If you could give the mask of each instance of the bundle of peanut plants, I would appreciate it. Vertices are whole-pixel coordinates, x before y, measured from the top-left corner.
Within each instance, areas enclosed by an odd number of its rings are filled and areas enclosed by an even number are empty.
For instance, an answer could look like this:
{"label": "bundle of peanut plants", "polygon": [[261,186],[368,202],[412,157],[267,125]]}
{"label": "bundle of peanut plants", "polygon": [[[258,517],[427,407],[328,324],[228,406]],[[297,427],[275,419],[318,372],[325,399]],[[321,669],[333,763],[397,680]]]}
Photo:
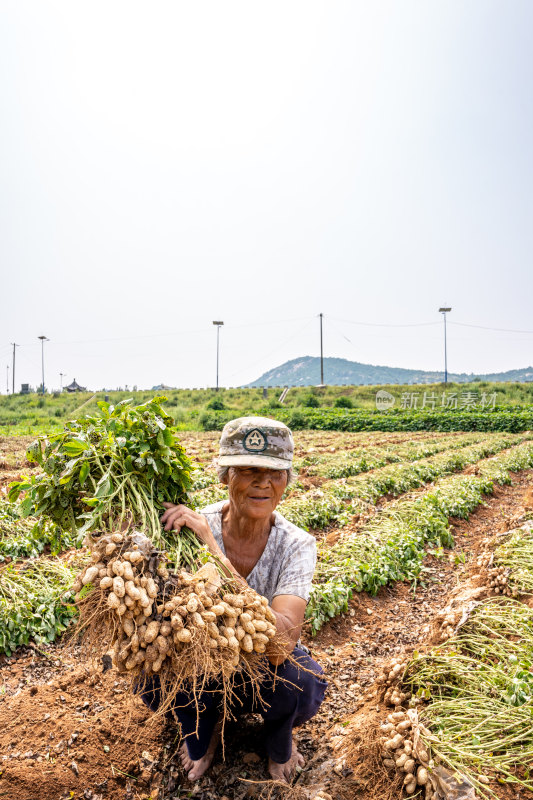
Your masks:
{"label": "bundle of peanut plants", "polygon": [[533,792],[531,769],[533,761],[533,610],[515,600],[507,598],[494,598],[479,605],[455,637],[424,655],[416,655],[407,667],[402,686],[421,702],[417,712],[423,725],[423,741],[435,761],[466,777],[482,796],[495,795],[490,786],[493,780],[512,783]]}
{"label": "bundle of peanut plants", "polygon": [[493,569],[502,574],[505,586],[511,593],[529,595],[533,594],[533,526],[531,522],[528,528],[519,528],[511,532],[505,540],[494,552]]}
{"label": "bundle of peanut plants", "polygon": [[160,677],[164,701],[161,708],[169,707],[175,694],[187,685],[195,689],[211,678],[220,678],[224,691],[231,692],[232,675],[242,669],[256,682],[264,668],[264,653],[275,636],[275,617],[266,600],[228,576],[189,528],[165,533],[159,521],[165,501],[190,505],[191,465],[177,437],[170,418],[162,409],[160,397],[135,408],[126,400],[115,407],[99,402],[100,414],[67,424],[60,434],[38,440],[28,451],[28,457],[37,462],[44,471],[11,485],[10,497],[13,501],[24,492],[23,511],[75,532],[90,552],[74,584],[80,615],[79,625],[89,646],[105,651],[112,646],[115,665],[138,683],[156,672]]}

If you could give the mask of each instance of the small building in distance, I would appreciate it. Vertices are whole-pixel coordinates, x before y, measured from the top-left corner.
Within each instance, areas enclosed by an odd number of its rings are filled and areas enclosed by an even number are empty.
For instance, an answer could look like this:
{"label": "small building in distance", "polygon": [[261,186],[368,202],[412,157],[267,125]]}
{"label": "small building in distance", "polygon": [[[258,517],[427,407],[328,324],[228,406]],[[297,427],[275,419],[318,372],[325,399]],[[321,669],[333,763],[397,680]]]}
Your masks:
{"label": "small building in distance", "polygon": [[70,393],[75,392],[83,392],[87,391],[86,387],[80,386],[76,381],[76,379],[74,379],[71,384],[64,387],[63,391],[70,392]]}

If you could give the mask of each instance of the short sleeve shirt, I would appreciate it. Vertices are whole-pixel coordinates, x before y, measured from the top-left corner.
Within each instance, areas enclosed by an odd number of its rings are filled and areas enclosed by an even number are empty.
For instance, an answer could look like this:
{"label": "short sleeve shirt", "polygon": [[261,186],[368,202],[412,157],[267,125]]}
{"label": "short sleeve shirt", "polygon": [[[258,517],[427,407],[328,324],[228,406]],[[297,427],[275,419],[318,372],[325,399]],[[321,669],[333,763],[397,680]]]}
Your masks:
{"label": "short sleeve shirt", "polygon": [[[308,601],[316,562],[316,542],[314,537],[291,523],[275,510],[274,519],[264,551],[246,580],[250,587],[268,599],[269,604],[276,595],[296,595]],[[222,510],[228,500],[223,500],[206,507],[199,512],[205,516],[217,543],[225,554],[222,532]]]}

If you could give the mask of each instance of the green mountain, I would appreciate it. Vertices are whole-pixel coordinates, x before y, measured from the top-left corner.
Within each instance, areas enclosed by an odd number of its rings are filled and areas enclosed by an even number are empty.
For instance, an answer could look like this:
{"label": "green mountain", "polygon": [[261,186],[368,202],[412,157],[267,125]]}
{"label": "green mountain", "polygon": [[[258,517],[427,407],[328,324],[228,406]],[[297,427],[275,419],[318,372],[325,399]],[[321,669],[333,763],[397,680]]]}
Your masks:
{"label": "green mountain", "polygon": [[[329,358],[324,358],[324,383],[331,385],[356,385],[365,384],[369,385],[388,384],[422,384],[437,383],[444,380],[443,371],[429,371],[371,365],[340,358]],[[276,386],[307,386],[320,384],[320,357],[305,356],[287,362],[266,372],[256,380],[248,385],[249,387]],[[527,368],[498,373],[486,374],[448,373],[448,380],[452,382],[465,383],[482,380],[495,381],[533,382],[533,366]]]}

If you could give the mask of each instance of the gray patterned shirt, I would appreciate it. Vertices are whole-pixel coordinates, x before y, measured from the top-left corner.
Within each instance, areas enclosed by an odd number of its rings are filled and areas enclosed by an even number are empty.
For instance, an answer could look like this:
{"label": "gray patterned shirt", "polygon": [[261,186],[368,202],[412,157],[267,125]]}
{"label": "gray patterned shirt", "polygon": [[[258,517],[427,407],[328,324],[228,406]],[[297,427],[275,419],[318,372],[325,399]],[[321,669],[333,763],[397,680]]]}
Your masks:
{"label": "gray patterned shirt", "polygon": [[[292,524],[276,511],[274,511],[274,524],[271,528],[264,551],[246,580],[250,587],[268,599],[269,604],[276,595],[296,595],[308,601],[316,560],[316,542],[314,537]],[[225,554],[222,532],[222,509],[228,500],[223,500],[206,507],[199,512],[205,516],[217,543]]]}

